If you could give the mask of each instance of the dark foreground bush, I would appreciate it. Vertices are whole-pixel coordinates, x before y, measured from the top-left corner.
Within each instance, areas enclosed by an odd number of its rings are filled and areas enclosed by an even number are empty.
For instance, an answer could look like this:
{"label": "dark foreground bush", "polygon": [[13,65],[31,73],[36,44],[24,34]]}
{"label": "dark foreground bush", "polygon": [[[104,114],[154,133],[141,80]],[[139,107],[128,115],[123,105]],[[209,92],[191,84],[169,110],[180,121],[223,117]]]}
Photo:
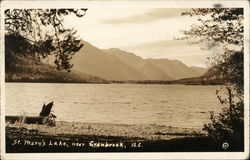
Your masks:
{"label": "dark foreground bush", "polygon": [[222,97],[218,95],[217,91],[217,96],[223,106],[223,111],[217,116],[216,117],[212,111],[211,114],[210,118],[212,122],[208,124],[205,124],[203,130],[207,131],[209,136],[212,137],[215,142],[219,145],[220,145],[226,148],[233,148],[239,150],[243,150],[244,148],[244,103],[243,99],[238,97],[236,99],[235,93],[233,93],[232,88],[228,87],[226,88],[227,92],[227,96],[228,95],[227,99],[222,99]]}

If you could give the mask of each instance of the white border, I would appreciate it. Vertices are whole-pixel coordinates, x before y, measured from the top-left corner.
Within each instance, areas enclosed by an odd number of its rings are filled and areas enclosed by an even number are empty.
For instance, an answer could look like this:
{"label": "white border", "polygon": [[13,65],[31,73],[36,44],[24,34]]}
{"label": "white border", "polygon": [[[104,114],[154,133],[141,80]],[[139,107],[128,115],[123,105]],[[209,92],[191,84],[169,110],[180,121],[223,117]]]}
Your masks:
{"label": "white border", "polygon": [[225,8],[235,7],[233,8],[242,7],[247,7],[249,4],[247,0],[223,1],[217,0],[203,0],[205,1],[197,0],[189,0],[185,1],[171,0],[140,0],[127,0],[129,1],[123,0],[71,0],[73,1],[67,0],[61,0],[63,1],[57,0],[52,1],[46,0],[21,0],[17,1],[13,0],[14,1],[11,0],[7,1],[3,1],[2,3],[2,7],[5,8],[11,9],[12,8],[77,8],[81,7],[86,8],[98,8],[102,7],[109,8],[153,8],[151,7],[160,8],[199,8],[214,8],[214,4],[220,4]]}
{"label": "white border", "polygon": [[[212,8],[214,4],[221,4],[225,7],[239,7],[244,8],[244,27],[245,35],[244,62],[244,69],[245,113],[245,152],[174,152],[154,153],[150,152],[134,153],[87,153],[31,153],[21,154],[5,153],[5,117],[4,119],[5,111],[5,93],[4,74],[4,54],[1,54],[1,124],[1,155],[3,159],[9,159],[7,160],[16,159],[14,160],[23,159],[29,160],[40,159],[209,159],[249,159],[249,1],[212,1],[214,0],[206,1],[165,1],[163,0],[159,1],[147,0],[145,1],[61,1],[63,2],[55,1],[5,1],[1,3],[1,19],[3,19],[3,15],[4,9],[11,8],[77,8],[81,7],[86,8],[97,8],[101,7],[112,8],[153,8],[151,7],[160,8]],[[4,22],[5,21],[1,20],[1,53],[4,53],[4,29]]]}
{"label": "white border", "polygon": [[5,108],[4,104],[5,100],[5,94],[2,93],[5,93],[5,67],[4,62],[5,56],[4,51],[5,47],[4,42],[4,12],[2,8],[2,4],[1,3],[0,17],[1,27],[0,32],[1,30],[0,39],[0,73],[0,83],[1,81],[0,88],[0,99],[1,111],[0,115],[1,114],[0,118],[1,118],[1,137],[0,141],[1,143],[1,158],[3,159],[2,157],[5,150],[4,151],[4,147],[5,141],[4,143],[5,127],[5,116],[2,115],[5,115]]}

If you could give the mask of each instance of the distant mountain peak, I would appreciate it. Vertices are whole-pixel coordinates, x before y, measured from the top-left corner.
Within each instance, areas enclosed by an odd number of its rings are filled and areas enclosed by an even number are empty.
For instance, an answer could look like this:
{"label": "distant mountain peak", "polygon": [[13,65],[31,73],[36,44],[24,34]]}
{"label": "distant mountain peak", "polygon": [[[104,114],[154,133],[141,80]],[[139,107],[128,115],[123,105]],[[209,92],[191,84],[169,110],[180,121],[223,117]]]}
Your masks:
{"label": "distant mountain peak", "polygon": [[197,68],[194,69],[189,67],[180,61],[164,58],[152,59],[154,58],[145,59],[135,54],[130,52],[124,51],[118,48],[100,49],[94,46],[87,42],[83,42],[84,46],[79,52],[82,54],[76,54],[73,58],[73,62],[76,69],[83,72],[101,77],[108,80],[165,80],[172,80],[184,78],[197,77],[202,75],[205,71],[201,71]]}

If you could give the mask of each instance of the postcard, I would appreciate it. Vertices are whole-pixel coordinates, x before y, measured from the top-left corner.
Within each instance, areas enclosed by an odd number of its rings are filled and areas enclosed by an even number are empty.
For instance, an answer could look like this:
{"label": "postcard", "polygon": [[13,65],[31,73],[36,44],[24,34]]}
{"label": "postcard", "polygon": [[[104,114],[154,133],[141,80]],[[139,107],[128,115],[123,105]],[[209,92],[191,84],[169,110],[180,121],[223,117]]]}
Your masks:
{"label": "postcard", "polygon": [[1,155],[3,160],[18,159],[230,159],[249,159],[249,1],[155,1],[144,1],[2,1],[1,6]]}

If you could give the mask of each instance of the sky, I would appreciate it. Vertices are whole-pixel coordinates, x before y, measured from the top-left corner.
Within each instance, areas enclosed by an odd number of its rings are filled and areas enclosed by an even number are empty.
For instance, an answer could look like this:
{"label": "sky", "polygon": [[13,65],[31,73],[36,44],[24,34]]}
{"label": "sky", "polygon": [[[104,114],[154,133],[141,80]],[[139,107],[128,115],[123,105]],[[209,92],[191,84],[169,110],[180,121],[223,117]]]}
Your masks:
{"label": "sky", "polygon": [[199,45],[191,45],[185,40],[174,40],[182,35],[181,31],[190,28],[191,24],[195,23],[197,19],[186,16],[181,16],[181,13],[190,9],[168,8],[137,8],[88,8],[85,16],[81,18],[73,16],[69,16],[64,19],[66,26],[75,28],[82,39],[101,49],[118,48],[135,54],[143,58],[166,58],[179,60],[189,66],[199,66],[203,67],[207,66],[207,58],[211,53],[201,50]]}

